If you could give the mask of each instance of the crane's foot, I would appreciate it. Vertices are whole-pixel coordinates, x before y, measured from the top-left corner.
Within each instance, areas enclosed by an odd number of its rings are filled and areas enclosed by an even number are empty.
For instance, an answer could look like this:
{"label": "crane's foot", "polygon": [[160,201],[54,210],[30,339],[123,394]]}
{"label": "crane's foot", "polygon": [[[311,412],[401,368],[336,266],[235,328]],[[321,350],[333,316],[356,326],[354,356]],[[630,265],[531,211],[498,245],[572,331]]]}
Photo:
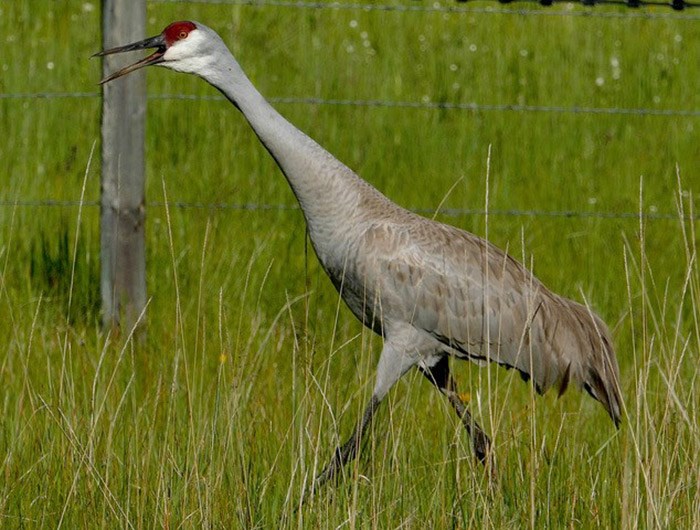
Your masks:
{"label": "crane's foot", "polygon": [[302,505],[311,498],[328,482],[336,479],[344,466],[356,456],[362,432],[358,429],[343,446],[337,448],[333,456],[329,462],[317,476],[313,482],[310,488],[303,496]]}
{"label": "crane's foot", "polygon": [[380,400],[374,395],[366,407],[361,420],[351,436],[343,445],[337,448],[332,458],[316,478],[309,492],[305,495],[305,499],[314,495],[323,485],[337,477],[339,473],[346,464],[357,456],[359,446],[366,431],[379,404]]}
{"label": "crane's foot", "polygon": [[300,504],[299,506],[303,506],[309,499],[313,498],[323,485],[337,476],[338,472],[343,467],[342,456],[342,448],[337,448],[335,453],[331,460],[316,477],[308,489],[303,492]]}
{"label": "crane's foot", "polygon": [[447,391],[448,398],[459,416],[465,429],[471,440],[475,456],[479,462],[483,465],[489,479],[490,486],[494,484],[496,480],[496,468],[493,456],[492,445],[490,439],[480,426],[473,418],[468,410],[465,402],[461,396],[454,392]]}
{"label": "crane's foot", "polygon": [[338,447],[330,461],[316,478],[313,485],[312,492],[316,491],[327,482],[336,478],[340,470],[344,467],[346,463],[355,458],[357,451],[357,443],[356,436],[353,435],[342,447]]}
{"label": "crane's foot", "polygon": [[484,470],[488,478],[490,487],[493,487],[497,482],[497,475],[495,462],[490,439],[474,422],[471,429],[467,429],[471,437],[475,456],[480,463],[484,466]]}

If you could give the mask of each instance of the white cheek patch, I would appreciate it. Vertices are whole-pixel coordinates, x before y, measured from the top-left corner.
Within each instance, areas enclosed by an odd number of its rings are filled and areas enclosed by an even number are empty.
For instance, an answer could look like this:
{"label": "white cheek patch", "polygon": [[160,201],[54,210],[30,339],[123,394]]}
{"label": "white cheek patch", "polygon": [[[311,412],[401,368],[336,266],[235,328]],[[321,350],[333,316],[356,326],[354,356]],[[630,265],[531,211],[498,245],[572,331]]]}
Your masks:
{"label": "white cheek patch", "polygon": [[176,71],[188,73],[194,73],[204,65],[206,54],[206,44],[203,42],[204,36],[200,30],[193,30],[187,38],[176,42],[170,47],[166,51],[163,56],[164,61],[161,66],[167,67]]}

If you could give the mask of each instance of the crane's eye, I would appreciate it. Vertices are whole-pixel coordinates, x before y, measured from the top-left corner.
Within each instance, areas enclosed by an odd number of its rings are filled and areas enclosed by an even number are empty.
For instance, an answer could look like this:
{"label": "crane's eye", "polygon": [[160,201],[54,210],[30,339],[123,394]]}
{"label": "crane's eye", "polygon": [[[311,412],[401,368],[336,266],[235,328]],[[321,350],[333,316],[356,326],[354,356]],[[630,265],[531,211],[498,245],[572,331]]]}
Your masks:
{"label": "crane's eye", "polygon": [[188,39],[190,34],[196,29],[196,25],[192,22],[188,21],[178,21],[180,22],[175,22],[166,27],[162,34],[166,42],[167,46],[172,46],[175,42]]}

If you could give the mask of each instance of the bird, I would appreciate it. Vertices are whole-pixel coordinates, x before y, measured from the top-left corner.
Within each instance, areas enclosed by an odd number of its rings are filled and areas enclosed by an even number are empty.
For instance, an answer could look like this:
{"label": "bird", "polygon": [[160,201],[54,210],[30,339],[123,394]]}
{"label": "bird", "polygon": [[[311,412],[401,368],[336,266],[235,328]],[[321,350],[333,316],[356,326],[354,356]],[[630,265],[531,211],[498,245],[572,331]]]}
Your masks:
{"label": "bird", "polygon": [[363,438],[379,406],[391,388],[412,368],[417,368],[449,401],[467,432],[476,458],[487,468],[492,460],[491,440],[473,416],[450,371],[450,357],[482,364],[494,363],[515,370],[541,394],[554,387],[561,394],[573,383],[603,405],[616,427],[620,426],[622,401],[619,370],[610,331],[602,319],[587,306],[552,292],[521,263],[483,238],[456,227],[426,218],[393,202],[286,119],[257,90],[219,35],[213,30],[197,21],[174,21],[157,36],[98,52],[96,57],[154,48],[150,55],[105,77],[99,84],[105,84],[150,64],[198,76],[216,88],[239,110],[286,177],[305,217],[309,238],[319,262],[348,308],[363,324],[383,338],[371,397],[348,439],[338,447],[312,483],[313,492],[339,475],[344,466],[357,456]]}

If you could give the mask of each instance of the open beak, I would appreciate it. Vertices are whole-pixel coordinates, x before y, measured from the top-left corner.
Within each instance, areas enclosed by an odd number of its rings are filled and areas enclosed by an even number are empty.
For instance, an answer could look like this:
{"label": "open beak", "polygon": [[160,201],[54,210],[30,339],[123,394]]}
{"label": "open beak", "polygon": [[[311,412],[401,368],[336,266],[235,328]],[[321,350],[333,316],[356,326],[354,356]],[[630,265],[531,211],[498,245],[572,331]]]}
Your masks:
{"label": "open beak", "polygon": [[166,43],[163,35],[158,35],[138,42],[101,51],[92,56],[104,56],[119,53],[145,49],[156,48],[155,52],[139,61],[123,68],[102,79],[99,83],[101,85],[146,66],[158,64],[164,61],[163,56],[166,50]]}

